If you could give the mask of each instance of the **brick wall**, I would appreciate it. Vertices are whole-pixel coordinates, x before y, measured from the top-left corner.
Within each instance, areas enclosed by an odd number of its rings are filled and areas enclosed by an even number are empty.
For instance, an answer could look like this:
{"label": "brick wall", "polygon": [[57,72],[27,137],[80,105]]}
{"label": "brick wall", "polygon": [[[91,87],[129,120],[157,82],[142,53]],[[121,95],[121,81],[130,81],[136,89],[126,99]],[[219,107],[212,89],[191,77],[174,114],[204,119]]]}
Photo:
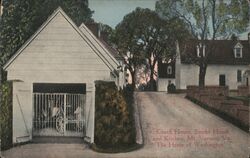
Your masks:
{"label": "brick wall", "polygon": [[[240,100],[226,99],[229,94],[229,89],[228,87],[220,86],[206,86],[203,88],[201,88],[197,86],[187,86],[187,97],[193,100],[199,101],[199,102],[220,113],[226,114],[226,115],[231,117],[237,120],[242,124],[249,127],[249,106],[243,105],[246,104],[242,101]],[[240,96],[245,96],[241,94],[245,94],[248,89],[248,87],[244,86],[240,86],[238,93],[242,95]]]}
{"label": "brick wall", "polygon": [[238,96],[250,96],[250,91],[249,86],[243,85],[239,86],[238,87]]}
{"label": "brick wall", "polygon": [[228,96],[229,92],[229,88],[224,86],[207,86],[200,88],[202,87],[194,86],[187,86],[187,96],[191,97],[195,99],[200,100],[203,95],[203,97],[206,96],[212,97],[216,96],[216,97],[218,96],[223,98],[224,97]]}

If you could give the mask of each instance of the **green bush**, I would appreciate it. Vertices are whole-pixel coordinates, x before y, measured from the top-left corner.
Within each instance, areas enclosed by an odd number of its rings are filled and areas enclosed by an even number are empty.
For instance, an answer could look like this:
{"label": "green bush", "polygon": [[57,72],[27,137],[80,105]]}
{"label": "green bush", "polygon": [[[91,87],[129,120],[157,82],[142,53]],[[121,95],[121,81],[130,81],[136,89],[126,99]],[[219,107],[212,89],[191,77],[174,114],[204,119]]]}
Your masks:
{"label": "green bush", "polygon": [[0,116],[0,130],[1,146],[1,150],[5,150],[11,148],[12,146],[12,83],[8,82],[6,82],[1,85],[1,90],[2,94],[1,97]]}
{"label": "green bush", "polygon": [[175,93],[176,92],[176,88],[174,84],[172,82],[169,86],[168,84],[167,90],[168,88],[168,93]]}
{"label": "green bush", "polygon": [[125,148],[135,144],[135,130],[132,117],[131,116],[128,104],[127,104],[122,91],[118,91],[116,85],[112,82],[96,81],[96,98],[95,102],[96,107],[95,118],[95,144],[97,148],[106,149],[114,149]]}

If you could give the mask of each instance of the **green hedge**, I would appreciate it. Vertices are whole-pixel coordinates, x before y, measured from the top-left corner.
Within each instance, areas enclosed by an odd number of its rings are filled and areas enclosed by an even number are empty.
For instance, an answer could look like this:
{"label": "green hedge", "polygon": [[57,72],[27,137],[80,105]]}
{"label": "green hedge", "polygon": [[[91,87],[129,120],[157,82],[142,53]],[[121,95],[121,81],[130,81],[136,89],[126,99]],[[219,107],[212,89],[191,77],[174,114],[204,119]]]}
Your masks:
{"label": "green hedge", "polygon": [[11,148],[12,146],[12,83],[8,82],[6,82],[1,85],[1,90],[2,94],[1,97],[0,116],[0,127],[1,145],[1,150],[5,150]]}
{"label": "green hedge", "polygon": [[[131,106],[133,105],[128,105],[124,96],[122,91],[118,91],[116,85],[112,82],[96,81],[96,98],[95,102],[96,107],[95,116],[95,146],[100,149],[105,149],[110,152],[111,151],[117,151],[122,149],[126,150],[135,144],[135,135],[134,121],[131,112]],[[125,96],[128,97],[128,95]]]}

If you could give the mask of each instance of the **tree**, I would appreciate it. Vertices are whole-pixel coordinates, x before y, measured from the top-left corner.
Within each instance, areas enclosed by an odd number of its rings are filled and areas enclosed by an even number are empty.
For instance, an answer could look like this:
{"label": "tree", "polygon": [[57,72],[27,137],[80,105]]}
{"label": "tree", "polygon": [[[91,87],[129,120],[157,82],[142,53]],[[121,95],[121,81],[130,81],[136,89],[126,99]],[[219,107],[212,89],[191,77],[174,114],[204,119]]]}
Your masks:
{"label": "tree", "polygon": [[92,11],[88,7],[88,1],[86,0],[26,0],[3,0],[3,14],[0,23],[0,66],[2,67],[3,65],[24,43],[41,25],[48,17],[57,7],[61,6],[66,13],[70,16],[77,25],[79,25],[83,22],[92,21],[91,16],[92,18]]}
{"label": "tree", "polygon": [[202,52],[200,57],[189,55],[194,64],[199,65],[199,86],[205,86],[205,79],[206,71],[208,64],[208,60],[209,56],[214,49],[216,49],[213,44],[215,40],[223,37],[228,38],[234,33],[241,33],[245,30],[249,23],[249,5],[247,0],[233,0],[229,1],[221,0],[179,0],[173,1],[163,0],[159,0],[156,4],[156,10],[159,14],[168,19],[170,18],[177,17],[185,21],[193,38],[196,40],[198,48]]}
{"label": "tree", "polygon": [[185,35],[184,26],[179,19],[175,17],[171,19],[165,20],[160,17],[157,13],[149,9],[136,8],[134,11],[125,16],[121,23],[116,26],[115,41],[117,45],[120,52],[125,55],[129,52],[130,56],[128,58],[127,66],[132,76],[132,84],[135,85],[135,69],[141,65],[139,64],[148,64],[150,71],[150,89],[155,91],[156,87],[154,76],[155,76],[155,68],[157,61],[164,57],[168,57],[172,53],[175,48],[174,46],[177,38],[176,33],[178,29],[180,35]]}
{"label": "tree", "polygon": [[105,41],[105,42],[111,46],[113,45],[113,43],[112,39],[114,35],[114,29],[111,27],[109,25],[100,23],[100,29],[101,35],[104,37],[102,37]]}

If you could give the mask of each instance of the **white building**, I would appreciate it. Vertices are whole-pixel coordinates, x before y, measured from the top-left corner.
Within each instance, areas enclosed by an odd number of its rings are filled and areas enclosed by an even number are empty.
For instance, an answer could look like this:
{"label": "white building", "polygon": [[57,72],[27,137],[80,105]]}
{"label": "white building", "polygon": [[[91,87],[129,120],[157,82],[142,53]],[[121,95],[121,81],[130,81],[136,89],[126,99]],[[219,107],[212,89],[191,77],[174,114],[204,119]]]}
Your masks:
{"label": "white building", "polygon": [[3,12],[2,0],[0,0],[0,18]]}
{"label": "white building", "polygon": [[90,30],[83,24],[78,28],[70,18],[65,13],[61,8],[58,8],[47,20],[13,56],[5,65],[3,69],[7,71],[7,79],[13,82],[13,143],[18,143],[28,141],[37,136],[63,136],[80,137],[91,143],[94,143],[94,125],[95,103],[95,80],[115,81],[117,85],[123,85],[123,73],[119,70],[120,64],[110,52]]}
{"label": "white building", "polygon": [[[208,57],[208,66],[206,72],[205,85],[220,85],[222,86],[227,85],[232,90],[236,89],[240,85],[249,85],[249,78],[244,75],[249,69],[250,59],[250,41],[248,37],[248,40],[232,41],[234,40],[217,40],[212,43],[214,50]],[[189,58],[190,54],[191,54],[197,58],[201,57],[201,53],[207,53],[206,47],[199,47],[199,42],[190,41],[186,44],[185,48],[181,49],[186,51],[180,51],[178,46],[176,58],[174,60],[167,62],[159,62],[158,71],[158,91],[167,91],[167,87],[170,82],[176,85],[176,89],[185,90],[187,85],[198,85],[199,81],[199,67],[193,63],[192,59]]]}

